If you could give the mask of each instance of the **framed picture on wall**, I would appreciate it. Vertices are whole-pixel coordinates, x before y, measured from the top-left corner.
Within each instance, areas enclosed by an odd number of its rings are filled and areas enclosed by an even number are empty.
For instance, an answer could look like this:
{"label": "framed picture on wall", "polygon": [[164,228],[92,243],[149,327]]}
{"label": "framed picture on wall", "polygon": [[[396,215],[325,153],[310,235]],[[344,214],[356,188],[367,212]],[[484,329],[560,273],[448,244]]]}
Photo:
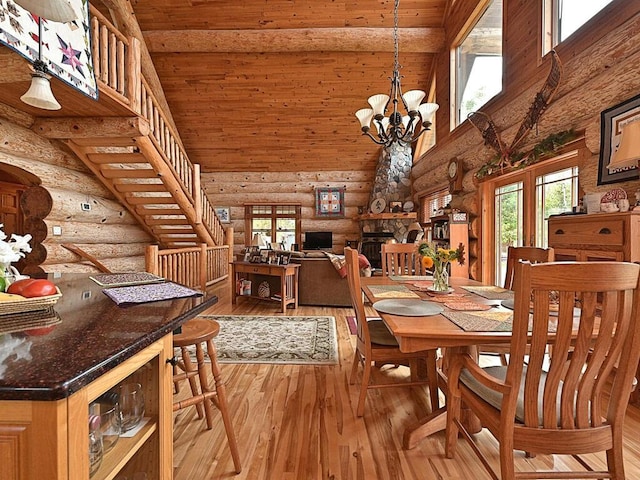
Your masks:
{"label": "framed picture on wall", "polygon": [[622,129],[624,126],[633,122],[640,121],[640,94],[630,99],[601,112],[601,143],[598,174],[598,185],[637,180],[640,178],[639,174],[639,170],[637,166],[609,170],[607,166],[610,162],[613,154],[618,148],[620,144]]}
{"label": "framed picture on wall", "polygon": [[215,210],[216,214],[218,217],[221,223],[230,223],[230,208],[228,207],[216,207]]}
{"label": "framed picture on wall", "polygon": [[345,214],[344,197],[345,187],[316,187],[315,192],[315,216],[325,218],[344,218]]}

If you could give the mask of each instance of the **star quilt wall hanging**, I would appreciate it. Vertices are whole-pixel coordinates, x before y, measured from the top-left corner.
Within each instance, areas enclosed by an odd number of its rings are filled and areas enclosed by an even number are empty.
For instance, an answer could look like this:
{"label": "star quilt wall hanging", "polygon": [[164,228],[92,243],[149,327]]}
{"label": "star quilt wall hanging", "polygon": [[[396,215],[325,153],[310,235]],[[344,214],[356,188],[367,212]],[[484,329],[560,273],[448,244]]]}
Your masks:
{"label": "star quilt wall hanging", "polygon": [[39,21],[42,21],[42,59],[47,65],[48,73],[88,96],[94,99],[98,99],[98,90],[94,73],[90,34],[89,5],[88,0],[72,0],[75,11],[82,12],[80,17],[70,22],[64,23],[56,22],[41,18],[20,7],[10,0],[0,0],[0,43],[12,49],[32,63],[38,59],[39,45]]}

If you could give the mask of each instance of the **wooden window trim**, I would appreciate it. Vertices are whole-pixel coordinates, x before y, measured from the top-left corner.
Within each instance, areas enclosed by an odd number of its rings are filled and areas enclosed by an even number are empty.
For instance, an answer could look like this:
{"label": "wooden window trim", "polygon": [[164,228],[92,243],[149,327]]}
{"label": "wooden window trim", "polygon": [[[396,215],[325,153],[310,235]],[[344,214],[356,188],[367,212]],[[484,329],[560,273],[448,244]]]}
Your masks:
{"label": "wooden window trim", "polygon": [[[256,203],[244,204],[245,210],[245,246],[251,245],[252,239],[252,220],[255,218],[271,218],[275,225],[276,218],[292,218],[292,214],[279,214],[275,213],[277,207],[295,207],[295,235],[295,243],[301,246],[301,204],[297,203],[279,203],[257,202]],[[268,206],[272,207],[272,213],[269,215],[253,215],[253,209],[256,206]]]}
{"label": "wooden window trim", "polygon": [[523,200],[523,222],[532,230],[535,214],[535,177],[566,168],[576,166],[582,171],[585,160],[591,157],[592,153],[588,150],[584,136],[561,150],[558,155],[525,168],[511,171],[500,176],[494,177],[480,183],[479,189],[481,218],[481,231],[478,248],[481,253],[481,280],[487,282],[493,282],[495,275],[493,264],[493,252],[489,251],[495,240],[495,232],[493,226],[493,222],[495,214],[494,193],[496,188],[521,180],[525,185],[534,187],[526,191]]}

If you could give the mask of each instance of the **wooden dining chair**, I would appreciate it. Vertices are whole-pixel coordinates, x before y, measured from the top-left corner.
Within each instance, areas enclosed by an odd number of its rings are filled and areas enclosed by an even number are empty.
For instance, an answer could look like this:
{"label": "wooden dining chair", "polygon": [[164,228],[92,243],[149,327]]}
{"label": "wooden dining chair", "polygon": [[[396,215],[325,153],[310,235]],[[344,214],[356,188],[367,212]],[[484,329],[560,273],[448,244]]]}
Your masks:
{"label": "wooden dining chair", "polygon": [[[446,456],[451,459],[455,454],[459,430],[470,442],[474,441],[461,424],[461,401],[472,410],[499,442],[501,479],[506,480],[526,478],[601,478],[624,479],[623,448],[623,422],[640,354],[640,290],[638,286],[640,265],[622,262],[566,262],[533,264],[522,262],[515,267],[515,304],[509,365],[480,368],[473,358],[460,350],[449,349],[446,444]],[[607,471],[572,472],[520,472],[514,470],[514,449],[537,454],[577,455],[606,451]],[[546,346],[554,344],[554,355],[545,359]],[[488,460],[474,447],[484,466],[491,470]],[[553,291],[560,301],[556,306],[549,297]],[[578,457],[580,464],[590,469],[585,459]],[[524,365],[524,357],[528,353],[528,365]],[[573,310],[580,307],[580,318]],[[550,314],[552,308],[558,316]],[[549,363],[543,370],[543,362]]]}
{"label": "wooden dining chair", "polygon": [[[347,277],[352,304],[355,314],[357,329],[356,348],[350,378],[350,384],[355,384],[359,364],[363,365],[363,370],[357,407],[357,416],[363,416],[366,396],[368,389],[405,386],[428,385],[432,411],[439,407],[436,364],[436,350],[430,350],[407,353],[401,352],[397,341],[380,318],[368,320],[365,314],[358,261],[358,251],[346,247],[344,251],[347,268]],[[386,364],[409,365],[411,370],[411,380],[389,383],[372,383],[372,364],[379,366]],[[418,378],[417,371],[420,360],[426,367],[426,379]]]}
{"label": "wooden dining chair", "polygon": [[[519,247],[509,246],[507,253],[506,271],[504,285],[504,289],[513,290],[514,274],[515,265],[520,261],[527,261],[531,263],[545,263],[554,261],[554,248],[545,248],[526,246]],[[507,354],[510,347],[503,345],[496,344],[494,345],[482,345],[477,348],[481,354],[488,354],[499,355],[502,365],[507,365]]]}
{"label": "wooden dining chair", "polygon": [[421,257],[418,253],[418,245],[414,243],[388,243],[381,246],[381,264],[383,276],[416,275],[425,275],[426,273],[421,261]]}

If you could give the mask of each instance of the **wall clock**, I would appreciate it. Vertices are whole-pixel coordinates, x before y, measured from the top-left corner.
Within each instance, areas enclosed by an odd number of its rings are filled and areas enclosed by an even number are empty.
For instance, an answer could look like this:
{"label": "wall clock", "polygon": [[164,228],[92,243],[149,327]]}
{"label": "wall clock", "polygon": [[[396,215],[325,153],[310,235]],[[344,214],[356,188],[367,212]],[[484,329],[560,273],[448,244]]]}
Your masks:
{"label": "wall clock", "polygon": [[447,173],[449,182],[449,193],[457,193],[462,191],[462,179],[464,174],[462,164],[462,162],[456,158],[452,158],[449,162],[447,169]]}

